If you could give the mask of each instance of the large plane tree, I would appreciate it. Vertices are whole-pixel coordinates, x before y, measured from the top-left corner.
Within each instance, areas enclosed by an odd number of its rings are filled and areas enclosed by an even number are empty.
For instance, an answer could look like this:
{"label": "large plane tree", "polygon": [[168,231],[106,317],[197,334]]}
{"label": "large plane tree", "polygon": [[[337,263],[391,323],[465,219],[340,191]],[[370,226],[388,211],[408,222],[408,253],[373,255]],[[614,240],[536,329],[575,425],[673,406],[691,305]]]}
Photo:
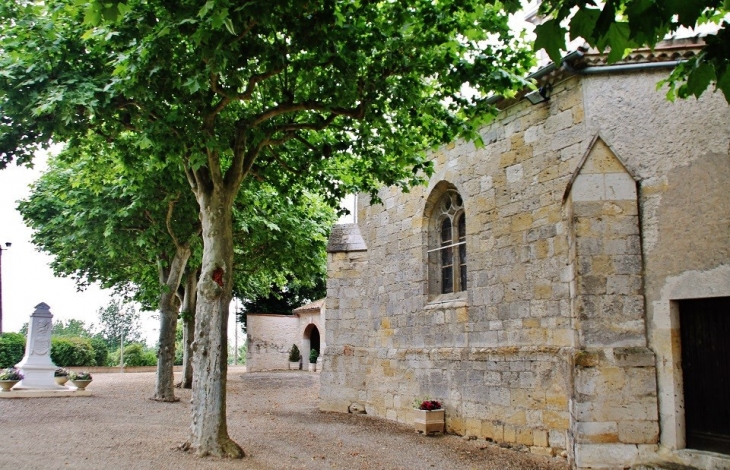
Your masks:
{"label": "large plane tree", "polygon": [[234,252],[232,214],[235,197],[245,178],[267,181],[282,194],[305,187],[318,192],[334,204],[347,192],[367,192],[377,199],[378,187],[393,184],[406,189],[431,171],[425,150],[458,137],[477,138],[476,130],[494,110],[486,99],[492,93],[508,95],[519,86],[533,58],[509,30],[507,13],[519,9],[519,1],[447,0],[378,1],[362,0],[246,0],[234,3],[225,0],[165,2],[160,0],[131,0],[127,3],[56,0],[34,3],[17,0],[0,5],[0,50],[0,165],[29,162],[37,148],[60,140],[72,147],[90,131],[112,141],[121,134],[136,141],[138,150],[128,164],[142,172],[148,164],[184,174],[199,205],[204,245],[195,324],[192,424],[187,446],[200,455],[243,457],[243,450],[229,438],[226,423],[226,328],[231,300]]}

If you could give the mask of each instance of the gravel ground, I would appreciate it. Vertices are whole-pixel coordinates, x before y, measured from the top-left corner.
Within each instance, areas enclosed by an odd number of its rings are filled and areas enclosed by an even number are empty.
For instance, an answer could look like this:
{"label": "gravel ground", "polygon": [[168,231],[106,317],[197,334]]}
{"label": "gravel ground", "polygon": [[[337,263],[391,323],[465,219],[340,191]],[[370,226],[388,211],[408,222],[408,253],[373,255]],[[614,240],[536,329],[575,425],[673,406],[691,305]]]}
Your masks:
{"label": "gravel ground", "polygon": [[243,373],[242,368],[230,368],[228,385],[228,426],[230,436],[242,446],[247,455],[243,460],[201,459],[176,448],[188,437],[190,390],[176,390],[182,401],[175,403],[160,403],[151,400],[155,380],[154,373],[97,374],[88,389],[94,393],[92,397],[7,399],[0,400],[0,467],[22,469],[176,469],[403,469],[430,468],[455,470],[466,469],[567,469],[565,459],[544,457],[502,448],[482,440],[469,441],[454,435],[425,436],[415,433],[410,426],[368,416],[322,412],[318,410],[319,375],[306,372]]}

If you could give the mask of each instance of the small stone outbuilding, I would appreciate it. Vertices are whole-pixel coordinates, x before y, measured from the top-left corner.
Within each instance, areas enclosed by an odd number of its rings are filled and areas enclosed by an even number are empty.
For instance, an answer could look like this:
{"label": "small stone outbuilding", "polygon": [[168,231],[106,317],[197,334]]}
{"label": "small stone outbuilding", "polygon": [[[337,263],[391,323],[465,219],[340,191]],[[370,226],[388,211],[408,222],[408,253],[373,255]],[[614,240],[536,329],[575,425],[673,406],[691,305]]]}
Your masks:
{"label": "small stone outbuilding", "polygon": [[388,187],[379,193],[384,204],[371,204],[362,195],[357,206],[357,222],[334,229],[328,250],[327,338],[321,392],[321,409],[345,412],[355,404],[369,414],[411,424],[413,400],[427,397],[445,402],[448,432],[529,448],[534,453],[566,456],[575,468],[623,468],[660,462],[688,465],[694,468],[730,468],[730,159],[730,108],[720,92],[670,103],[656,85],[677,61],[699,52],[694,41],[675,41],[658,45],[655,51],[637,51],[617,65],[608,66],[600,55],[573,53],[562,66],[550,66],[533,75],[540,86],[551,85],[550,99],[533,105],[528,99],[502,100],[498,118],[482,130],[483,148],[460,140],[431,153],[435,171],[427,186],[413,188],[408,194]]}
{"label": "small stone outbuilding", "polygon": [[319,300],[295,309],[291,315],[277,314],[247,314],[247,372],[289,369],[289,351],[295,343],[299,349],[302,357],[301,363],[306,371],[310,349],[315,349],[321,353],[325,346],[325,329],[324,322],[325,314],[324,299]]}

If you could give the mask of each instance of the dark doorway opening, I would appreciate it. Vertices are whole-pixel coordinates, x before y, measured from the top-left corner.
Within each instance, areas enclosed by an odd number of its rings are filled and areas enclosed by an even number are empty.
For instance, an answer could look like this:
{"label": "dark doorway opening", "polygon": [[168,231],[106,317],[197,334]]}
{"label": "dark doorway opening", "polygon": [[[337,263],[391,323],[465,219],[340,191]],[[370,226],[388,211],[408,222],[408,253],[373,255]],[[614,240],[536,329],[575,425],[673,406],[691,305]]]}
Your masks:
{"label": "dark doorway opening", "polygon": [[730,454],[730,297],[683,300],[679,301],[680,323],[685,410],[686,434],[686,447],[694,449]]}
{"label": "dark doorway opening", "polygon": [[320,334],[316,326],[314,326],[311,331],[310,334],[310,348],[320,352]]}

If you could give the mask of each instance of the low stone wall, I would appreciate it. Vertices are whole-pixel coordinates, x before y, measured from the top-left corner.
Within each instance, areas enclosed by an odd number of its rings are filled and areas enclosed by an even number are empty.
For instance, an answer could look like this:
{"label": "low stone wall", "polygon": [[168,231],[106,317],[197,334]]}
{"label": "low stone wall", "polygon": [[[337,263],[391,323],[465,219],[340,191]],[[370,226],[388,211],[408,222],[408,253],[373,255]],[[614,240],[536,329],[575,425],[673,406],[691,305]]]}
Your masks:
{"label": "low stone wall", "polygon": [[[413,400],[428,398],[444,401],[447,432],[530,447],[532,452],[555,455],[567,449],[570,420],[568,401],[571,389],[570,348],[542,347],[502,347],[498,348],[414,348],[389,350],[357,348],[340,351],[330,348],[325,359],[333,361],[332,368],[325,368],[326,382],[340,384],[352,383],[353,375],[360,375],[361,391],[338,387],[322,388],[322,408],[343,411],[352,406],[364,406],[368,414],[408,423],[413,421]],[[364,385],[361,378],[365,370],[367,375]]]}

